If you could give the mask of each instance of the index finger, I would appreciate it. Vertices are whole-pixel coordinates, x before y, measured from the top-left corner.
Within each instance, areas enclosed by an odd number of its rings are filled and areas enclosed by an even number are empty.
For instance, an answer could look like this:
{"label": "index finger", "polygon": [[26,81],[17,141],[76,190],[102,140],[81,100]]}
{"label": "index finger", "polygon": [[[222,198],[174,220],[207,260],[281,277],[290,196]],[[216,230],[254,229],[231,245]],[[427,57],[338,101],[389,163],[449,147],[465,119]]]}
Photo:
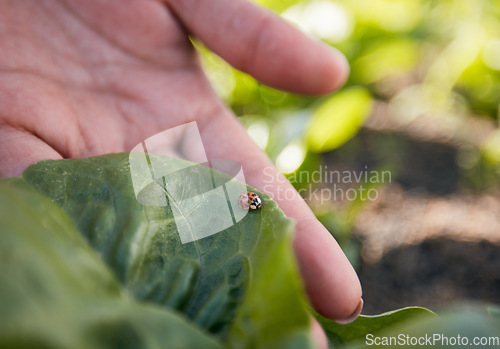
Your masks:
{"label": "index finger", "polygon": [[345,81],[349,72],[349,66],[344,56],[338,51],[318,41],[313,40],[274,14],[245,0],[224,0],[212,1],[190,0],[165,0],[169,6],[191,33],[198,37],[209,48],[227,61],[236,68],[248,73],[267,85],[292,92],[307,94],[323,94],[341,86]]}

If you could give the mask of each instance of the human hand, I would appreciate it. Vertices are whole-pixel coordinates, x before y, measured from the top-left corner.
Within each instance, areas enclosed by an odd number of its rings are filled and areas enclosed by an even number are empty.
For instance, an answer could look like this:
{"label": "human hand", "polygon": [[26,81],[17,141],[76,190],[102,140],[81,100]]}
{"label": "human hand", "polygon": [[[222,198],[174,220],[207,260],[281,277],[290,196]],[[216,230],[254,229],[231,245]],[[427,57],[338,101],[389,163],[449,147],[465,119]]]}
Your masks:
{"label": "human hand", "polygon": [[[341,54],[307,37],[274,15],[243,0],[168,0],[164,3],[150,0],[109,1],[105,0],[0,0],[0,176],[19,176],[27,166],[41,160],[92,156],[107,153],[129,151],[139,142],[161,131],[192,121],[198,124],[208,158],[234,159],[242,164],[247,183],[263,191],[264,185],[287,215],[297,221],[294,246],[309,298],[319,313],[339,321],[355,318],[361,310],[361,288],[355,272],[331,235],[319,222],[303,200],[288,182],[274,168],[264,153],[254,144],[232,113],[214,93],[201,68],[196,53],[188,39],[187,32],[194,35],[231,64],[269,85],[297,93],[318,94],[329,92],[343,83],[348,72],[346,61]],[[325,344],[324,336],[316,325],[316,340]],[[271,167],[274,174],[271,183],[263,171]],[[287,192],[287,199],[276,196],[277,192]]]}

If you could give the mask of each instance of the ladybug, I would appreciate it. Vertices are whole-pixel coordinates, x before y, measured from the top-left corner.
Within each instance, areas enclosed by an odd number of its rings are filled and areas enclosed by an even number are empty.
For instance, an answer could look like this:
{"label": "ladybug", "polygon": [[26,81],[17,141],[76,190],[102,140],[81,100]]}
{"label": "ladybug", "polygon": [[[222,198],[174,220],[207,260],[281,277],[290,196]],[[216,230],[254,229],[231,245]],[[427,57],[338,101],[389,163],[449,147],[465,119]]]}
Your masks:
{"label": "ladybug", "polygon": [[246,191],[239,196],[238,201],[238,206],[244,209],[256,210],[262,208],[262,202],[259,196],[255,193],[250,191]]}

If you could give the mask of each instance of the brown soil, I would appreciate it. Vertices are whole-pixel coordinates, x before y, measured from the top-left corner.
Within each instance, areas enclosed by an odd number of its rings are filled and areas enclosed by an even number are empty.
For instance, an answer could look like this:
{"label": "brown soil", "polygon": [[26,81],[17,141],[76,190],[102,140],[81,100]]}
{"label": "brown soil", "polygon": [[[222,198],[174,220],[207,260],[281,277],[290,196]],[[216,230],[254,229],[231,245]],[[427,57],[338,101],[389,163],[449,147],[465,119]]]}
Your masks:
{"label": "brown soil", "polygon": [[400,247],[388,252],[377,264],[362,264],[358,271],[364,291],[363,297],[365,301],[364,314],[376,314],[406,306],[422,306],[435,310],[449,303],[466,300],[474,300],[500,304],[500,260],[499,245],[484,242],[463,242],[442,238],[425,241],[417,245]]}
{"label": "brown soil", "polygon": [[[391,130],[376,131],[372,129],[361,133],[341,148],[324,156],[324,161],[328,168],[348,169],[352,171],[361,171],[366,165],[370,168],[390,168],[393,175],[392,182],[379,187],[380,196],[377,201],[365,203],[353,221],[354,238],[360,242],[362,259],[357,267],[364,292],[365,307],[363,313],[375,314],[407,306],[422,306],[436,310],[450,303],[467,300],[481,301],[500,304],[500,188],[497,175],[484,171],[479,164],[476,168],[465,168],[459,164],[461,153],[467,145],[456,139],[452,142],[441,142],[423,137],[413,137]],[[346,202],[331,202],[331,207],[339,212],[346,207]]]}

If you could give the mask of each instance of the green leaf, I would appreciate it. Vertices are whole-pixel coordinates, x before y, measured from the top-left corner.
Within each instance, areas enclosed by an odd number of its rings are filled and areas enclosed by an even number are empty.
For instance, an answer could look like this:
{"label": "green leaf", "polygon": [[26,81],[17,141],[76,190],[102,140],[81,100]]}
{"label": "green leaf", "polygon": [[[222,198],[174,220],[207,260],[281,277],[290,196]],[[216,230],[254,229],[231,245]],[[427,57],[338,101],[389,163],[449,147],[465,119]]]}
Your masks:
{"label": "green leaf", "polygon": [[419,54],[417,42],[407,38],[401,39],[402,38],[387,40],[374,44],[363,53],[352,65],[352,70],[356,80],[363,84],[370,84],[393,75],[407,73],[414,69],[418,62]]}
{"label": "green leaf", "polygon": [[[76,227],[111,269],[119,282],[134,299],[181,311],[198,326],[214,334],[236,348],[273,348],[286,347],[291,341],[305,348],[312,346],[309,336],[309,318],[304,306],[304,297],[291,247],[292,223],[268,196],[258,192],[263,202],[263,209],[248,214],[238,223],[214,235],[189,243],[182,244],[170,206],[144,206],[137,201],[133,187],[128,154],[112,154],[95,158],[52,161],[44,161],[32,166],[25,171],[22,177],[40,192],[48,196],[68,214]],[[170,196],[190,195],[214,183],[227,183],[227,176],[203,166],[191,166],[188,178],[197,180],[186,183],[184,174],[168,177]],[[161,168],[155,168],[160,172],[175,172],[187,164],[179,159],[161,158]]]}
{"label": "green leaf", "polygon": [[434,313],[424,308],[416,307],[409,307],[373,316],[361,315],[353,322],[347,325],[340,325],[319,315],[315,316],[325,331],[331,345],[337,346],[365,340],[367,334],[377,334],[407,321],[417,318],[435,315]]}
{"label": "green leaf", "polygon": [[[444,349],[451,348],[498,348],[500,344],[500,321],[492,309],[484,305],[470,303],[453,306],[439,312],[439,316],[429,316],[416,317],[402,323],[398,323],[388,329],[355,344],[349,345],[349,348],[367,347],[386,348],[390,345],[394,347],[405,348],[411,346],[421,348],[440,348]],[[483,341],[475,344],[474,340]]]}
{"label": "green leaf", "polygon": [[189,323],[181,316],[171,311],[133,302],[120,290],[119,285],[111,272],[74,229],[68,216],[49,200],[38,194],[21,179],[1,179],[0,184],[0,219],[2,230],[0,236],[0,322],[0,348],[7,348],[165,348],[168,342],[168,348],[221,348],[217,342]]}
{"label": "green leaf", "polygon": [[345,90],[331,97],[321,104],[315,111],[306,133],[306,140],[311,150],[318,152],[327,152],[339,147],[350,139],[356,134],[372,111],[372,98],[370,94],[366,89],[359,87],[353,87]]}

